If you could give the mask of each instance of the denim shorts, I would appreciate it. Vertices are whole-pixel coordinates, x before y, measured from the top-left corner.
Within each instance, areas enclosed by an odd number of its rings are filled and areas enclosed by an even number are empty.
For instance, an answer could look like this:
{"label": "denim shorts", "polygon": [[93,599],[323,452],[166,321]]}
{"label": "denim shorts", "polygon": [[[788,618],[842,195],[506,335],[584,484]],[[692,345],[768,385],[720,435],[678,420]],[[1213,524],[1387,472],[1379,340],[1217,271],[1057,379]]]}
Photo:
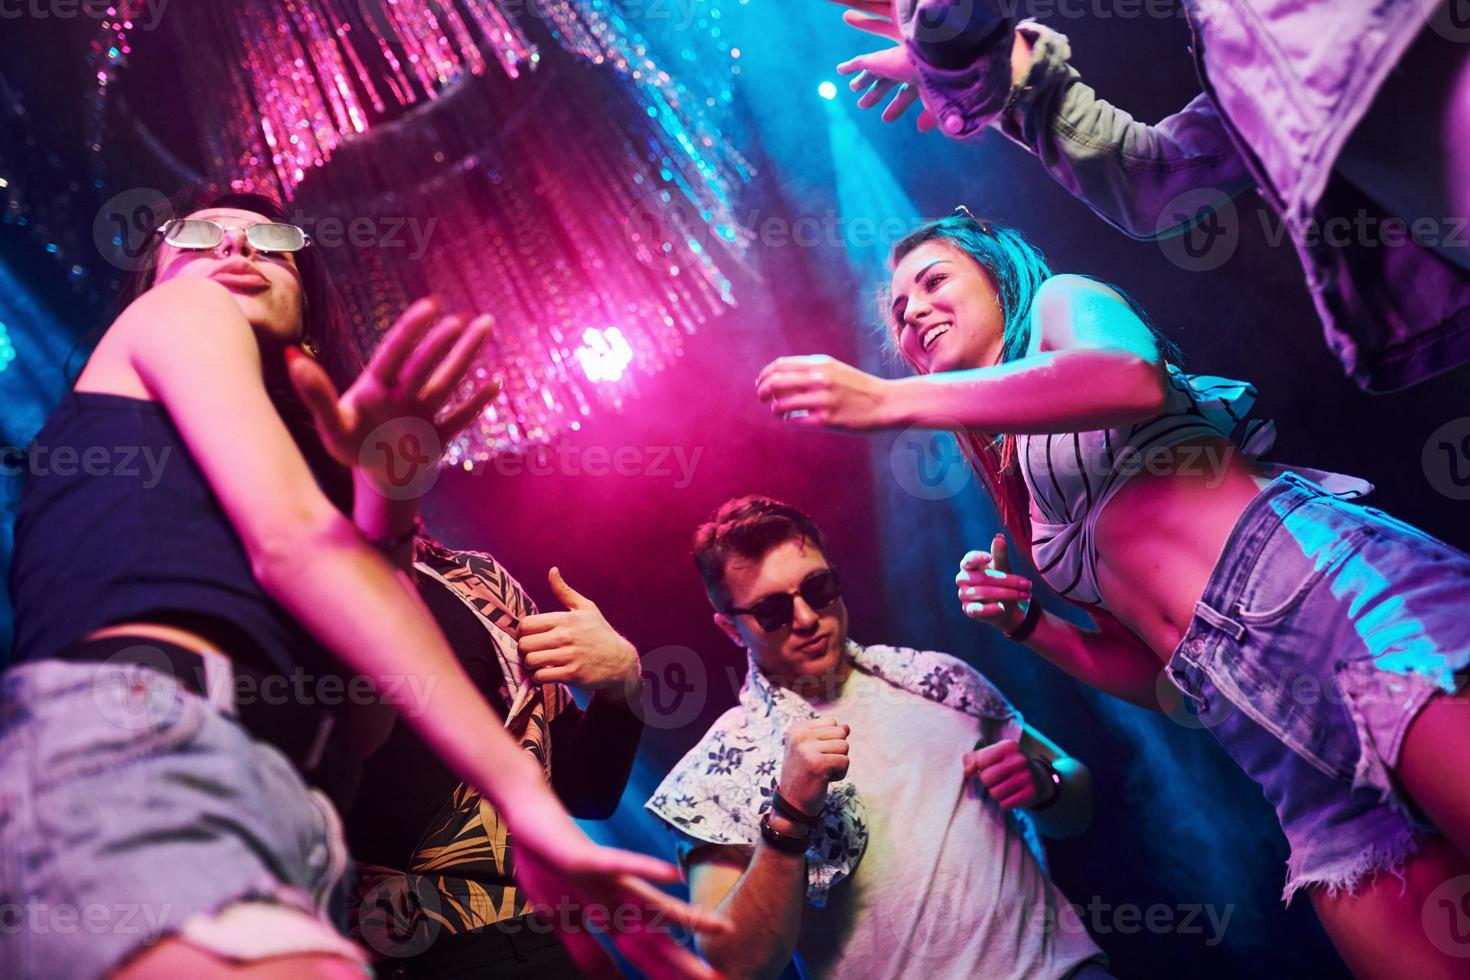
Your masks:
{"label": "denim shorts", "polygon": [[243,961],[305,951],[365,960],[339,932],[344,925],[347,857],[336,812],[322,794],[307,787],[289,761],[173,678],[144,667],[45,660],[19,664],[0,677],[0,977],[101,977],[167,934],[218,954]]}
{"label": "denim shorts", "polygon": [[1297,474],[1287,473],[1264,488],[1238,519],[1187,630],[1167,667],[1168,676],[1192,703],[1198,719],[1257,783],[1274,806],[1291,849],[1283,900],[1305,885],[1350,891],[1381,870],[1397,873],[1433,829],[1399,791],[1392,777],[1410,723],[1432,698],[1461,688],[1470,654],[1470,556],[1382,512],[1343,500]]}

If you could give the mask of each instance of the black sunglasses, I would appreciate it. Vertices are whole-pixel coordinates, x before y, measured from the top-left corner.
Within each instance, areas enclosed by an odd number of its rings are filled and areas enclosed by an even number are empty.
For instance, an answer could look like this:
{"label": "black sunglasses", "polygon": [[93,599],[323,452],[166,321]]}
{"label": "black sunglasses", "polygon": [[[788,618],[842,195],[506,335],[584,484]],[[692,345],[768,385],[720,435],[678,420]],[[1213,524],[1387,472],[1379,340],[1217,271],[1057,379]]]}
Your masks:
{"label": "black sunglasses", "polygon": [[766,632],[774,632],[790,626],[795,618],[795,597],[798,593],[811,610],[818,611],[826,608],[842,596],[837,568],[830,567],[812,573],[805,578],[796,592],[772,594],[763,598],[747,609],[731,606],[724,609],[727,615],[750,614]]}

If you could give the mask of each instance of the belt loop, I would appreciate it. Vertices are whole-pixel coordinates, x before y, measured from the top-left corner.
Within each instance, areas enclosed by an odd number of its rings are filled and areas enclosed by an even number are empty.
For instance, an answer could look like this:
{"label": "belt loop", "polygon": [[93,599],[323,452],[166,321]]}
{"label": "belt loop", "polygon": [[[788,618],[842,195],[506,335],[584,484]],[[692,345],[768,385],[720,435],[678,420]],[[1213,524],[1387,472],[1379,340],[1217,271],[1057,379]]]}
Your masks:
{"label": "belt loop", "polygon": [[233,666],[229,658],[223,654],[213,650],[198,651],[203,667],[202,682],[205,696],[209,703],[223,714],[230,717],[238,717],[238,711],[234,697],[234,673]]}
{"label": "belt loop", "polygon": [[1217,611],[1202,600],[1196,603],[1195,612],[1196,616],[1218,629],[1230,635],[1234,640],[1239,641],[1244,638],[1246,631],[1245,627],[1240,623],[1226,615]]}

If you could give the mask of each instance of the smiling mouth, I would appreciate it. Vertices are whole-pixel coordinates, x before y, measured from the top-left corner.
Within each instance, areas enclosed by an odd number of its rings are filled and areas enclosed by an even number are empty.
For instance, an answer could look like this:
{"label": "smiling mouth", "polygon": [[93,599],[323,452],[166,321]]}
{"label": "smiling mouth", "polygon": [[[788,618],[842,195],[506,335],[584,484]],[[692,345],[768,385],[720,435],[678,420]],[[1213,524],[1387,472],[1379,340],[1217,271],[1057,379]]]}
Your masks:
{"label": "smiling mouth", "polygon": [[922,336],[921,341],[921,349],[926,352],[930,351],[939,338],[950,330],[951,324],[937,324],[927,329]]}
{"label": "smiling mouth", "polygon": [[810,639],[802,642],[797,645],[797,649],[805,652],[825,645],[828,637],[827,634],[820,634]]}

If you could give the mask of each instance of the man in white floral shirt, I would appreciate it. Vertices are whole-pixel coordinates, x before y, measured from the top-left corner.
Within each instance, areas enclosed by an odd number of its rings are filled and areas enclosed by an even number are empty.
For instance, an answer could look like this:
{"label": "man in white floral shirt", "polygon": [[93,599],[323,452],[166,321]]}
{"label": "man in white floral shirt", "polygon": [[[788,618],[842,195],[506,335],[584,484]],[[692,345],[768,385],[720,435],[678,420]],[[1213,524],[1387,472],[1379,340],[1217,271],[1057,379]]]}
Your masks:
{"label": "man in white floral shirt", "polygon": [[[728,501],[695,535],[694,556],[722,630],[748,653],[750,670],[738,700],[667,777],[646,806],[676,831],[694,903],[719,910],[736,924],[733,934],[705,939],[699,949],[713,966],[730,976],[776,976],[796,957],[805,974],[824,977],[1021,978],[1106,978],[1104,957],[1044,868],[1032,823],[1054,837],[1080,832],[1091,819],[1091,791],[1087,769],[1025,723],[1000,693],[970,666],[944,654],[854,643],[847,638],[847,612],[818,527],[798,509],[762,497]],[[997,574],[997,587],[1023,588],[1020,577]]]}

